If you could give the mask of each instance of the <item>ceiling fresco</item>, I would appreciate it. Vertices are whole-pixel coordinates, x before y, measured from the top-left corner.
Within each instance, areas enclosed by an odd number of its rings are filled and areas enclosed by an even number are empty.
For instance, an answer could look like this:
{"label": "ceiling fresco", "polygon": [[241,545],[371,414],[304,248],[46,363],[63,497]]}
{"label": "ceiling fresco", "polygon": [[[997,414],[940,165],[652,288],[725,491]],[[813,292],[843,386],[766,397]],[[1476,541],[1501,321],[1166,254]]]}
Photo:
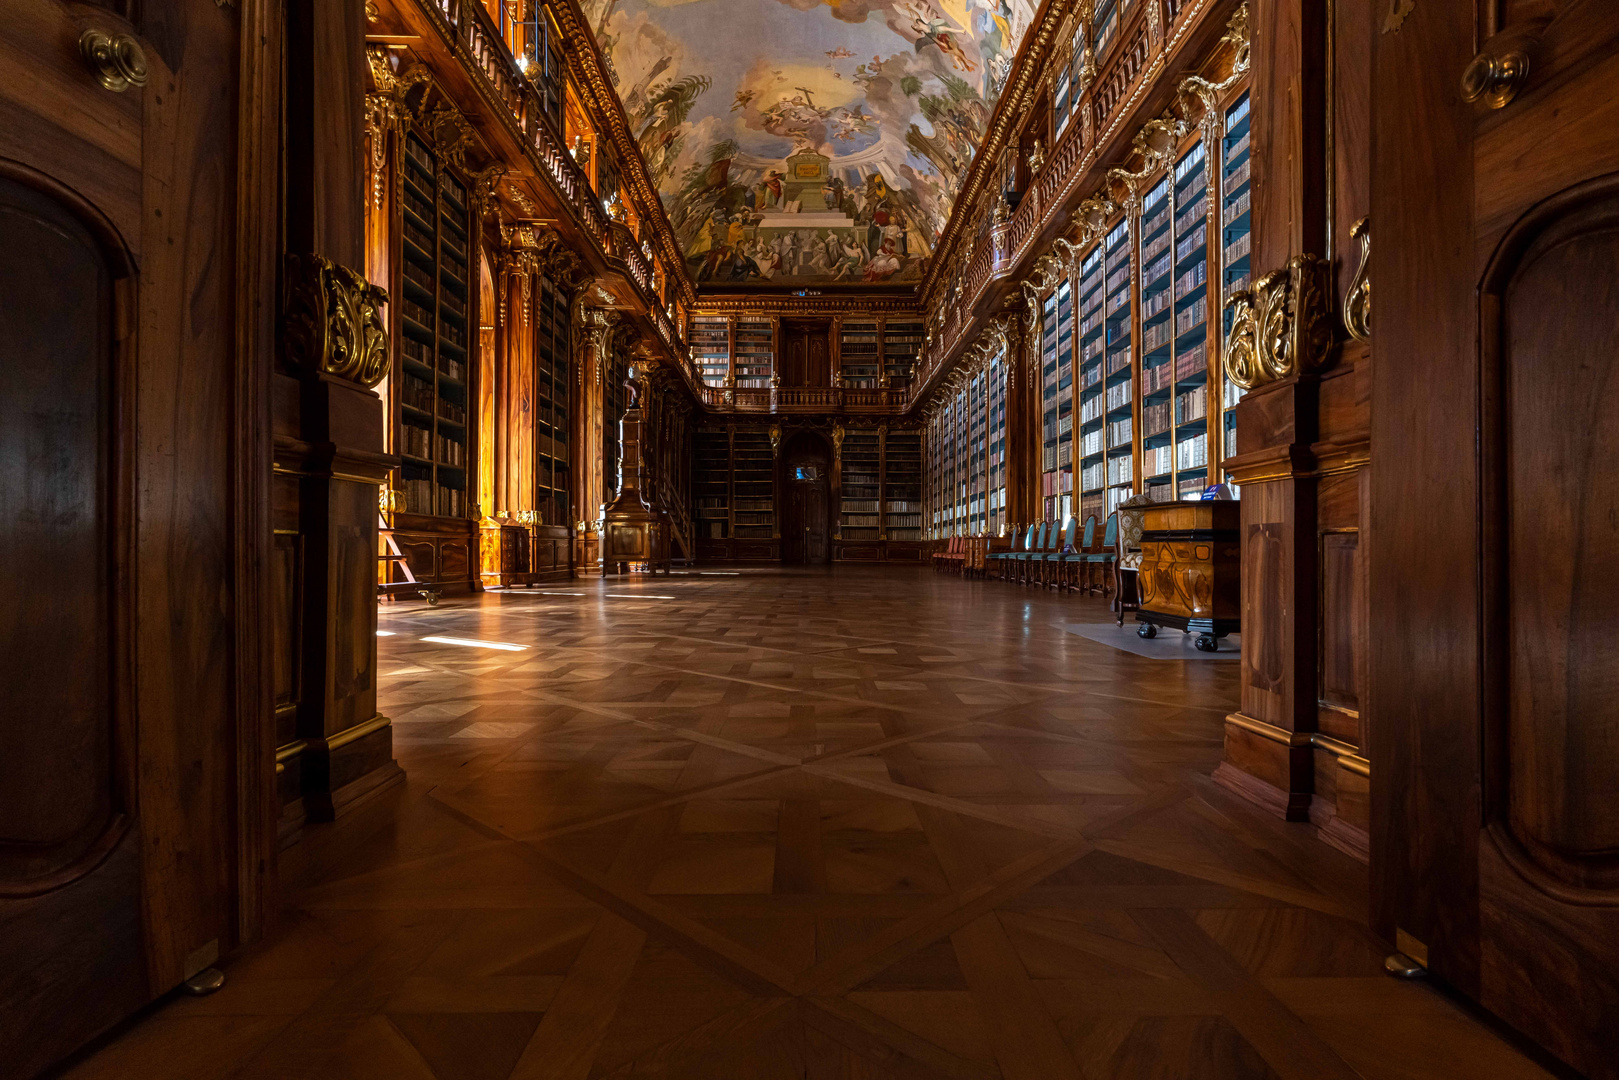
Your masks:
{"label": "ceiling fresco", "polygon": [[1037,6],[1026,0],[588,0],[583,4],[651,173],[662,195],[694,280],[701,286],[905,282],[920,279]]}

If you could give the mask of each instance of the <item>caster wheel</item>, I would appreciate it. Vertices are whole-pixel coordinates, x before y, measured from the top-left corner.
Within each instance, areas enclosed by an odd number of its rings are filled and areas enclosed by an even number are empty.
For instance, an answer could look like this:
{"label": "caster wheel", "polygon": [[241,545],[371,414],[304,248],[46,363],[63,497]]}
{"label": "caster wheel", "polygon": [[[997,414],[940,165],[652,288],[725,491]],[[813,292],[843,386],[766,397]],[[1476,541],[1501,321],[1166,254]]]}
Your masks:
{"label": "caster wheel", "polygon": [[1145,639],[1151,639],[1157,636],[1157,628],[1154,624],[1144,623],[1138,627],[1138,636]]}
{"label": "caster wheel", "polygon": [[1209,635],[1201,635],[1196,639],[1195,646],[1199,651],[1210,652],[1214,652],[1218,651],[1218,639]]}

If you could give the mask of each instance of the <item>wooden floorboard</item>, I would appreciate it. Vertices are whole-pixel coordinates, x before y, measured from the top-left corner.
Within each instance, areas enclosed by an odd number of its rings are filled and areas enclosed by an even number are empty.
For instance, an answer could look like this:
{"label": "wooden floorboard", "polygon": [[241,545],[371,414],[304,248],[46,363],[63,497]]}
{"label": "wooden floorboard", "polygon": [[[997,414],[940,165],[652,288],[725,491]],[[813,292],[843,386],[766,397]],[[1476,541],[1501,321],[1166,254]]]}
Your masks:
{"label": "wooden floorboard", "polygon": [[[1280,822],[1209,782],[1238,688],[1234,661],[1146,659],[1066,631],[1063,625],[1111,619],[1104,602],[896,567],[844,567],[580,582],[448,601],[383,605],[380,694],[408,780],[332,826],[313,827],[283,859],[286,911],[275,936],[228,963],[225,990],[157,1009],[68,1074],[80,1078],[289,1078],[827,1080],[1056,1080],[1541,1077],[1546,1074],[1429,987],[1389,979],[1364,921],[1365,869],[1315,838],[1312,826]],[[515,649],[423,642],[431,635],[505,644]]]}

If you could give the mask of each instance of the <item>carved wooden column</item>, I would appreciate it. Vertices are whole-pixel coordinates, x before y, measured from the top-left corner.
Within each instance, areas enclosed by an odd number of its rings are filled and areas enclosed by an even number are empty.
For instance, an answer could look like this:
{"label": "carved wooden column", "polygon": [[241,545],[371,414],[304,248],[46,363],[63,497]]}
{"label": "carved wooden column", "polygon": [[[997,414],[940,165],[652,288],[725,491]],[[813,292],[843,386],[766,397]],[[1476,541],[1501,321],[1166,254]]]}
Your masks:
{"label": "carved wooden column", "polygon": [[574,302],[575,393],[572,440],[572,477],[575,495],[573,514],[576,523],[575,566],[582,571],[599,568],[598,520],[606,498],[603,454],[604,424],[604,380],[611,367],[611,354],[615,330],[622,317],[610,308],[590,306],[586,301],[600,290],[587,287]]}
{"label": "carved wooden column", "polygon": [[[1241,490],[1243,553],[1241,708],[1226,719],[1224,760],[1214,774],[1217,782],[1293,820],[1314,820],[1324,840],[1365,859],[1370,779],[1360,719],[1365,613],[1360,535],[1365,523],[1364,482],[1369,455],[1369,350],[1344,331],[1342,273],[1333,243],[1334,203],[1364,204],[1369,158],[1364,117],[1345,114],[1330,90],[1337,60],[1328,6],[1297,0],[1252,0],[1252,104],[1253,284],[1225,300],[1234,322],[1220,363],[1224,373],[1250,390],[1236,409],[1236,455],[1223,464]],[[1335,23],[1358,34],[1370,33],[1361,14],[1338,10]],[[1348,151],[1333,155],[1329,133],[1340,124]],[[1342,102],[1365,101],[1365,87]]]}
{"label": "carved wooden column", "polygon": [[363,157],[365,22],[362,6],[291,0],[286,9],[283,231],[282,347],[275,382],[274,496],[284,602],[287,676],[278,699],[278,716],[286,718],[277,754],[284,832],[295,831],[305,819],[328,820],[361,797],[403,776],[393,759],[389,719],[377,712],[376,607],[379,489],[397,460],[384,453],[384,406],[372,389],[388,371],[387,334],[379,312],[387,293],[365,280],[365,209],[369,185]]}

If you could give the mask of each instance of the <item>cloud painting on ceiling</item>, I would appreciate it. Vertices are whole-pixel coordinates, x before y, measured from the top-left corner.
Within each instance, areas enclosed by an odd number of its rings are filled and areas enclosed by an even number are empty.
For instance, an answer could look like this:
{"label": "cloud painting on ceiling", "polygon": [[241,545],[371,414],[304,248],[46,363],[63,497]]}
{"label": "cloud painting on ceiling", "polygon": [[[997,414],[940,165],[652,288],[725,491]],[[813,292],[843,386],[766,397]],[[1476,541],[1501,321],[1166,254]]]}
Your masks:
{"label": "cloud painting on ceiling", "polygon": [[702,285],[904,282],[920,279],[1036,7],[1030,0],[586,0],[584,7],[695,279]]}

